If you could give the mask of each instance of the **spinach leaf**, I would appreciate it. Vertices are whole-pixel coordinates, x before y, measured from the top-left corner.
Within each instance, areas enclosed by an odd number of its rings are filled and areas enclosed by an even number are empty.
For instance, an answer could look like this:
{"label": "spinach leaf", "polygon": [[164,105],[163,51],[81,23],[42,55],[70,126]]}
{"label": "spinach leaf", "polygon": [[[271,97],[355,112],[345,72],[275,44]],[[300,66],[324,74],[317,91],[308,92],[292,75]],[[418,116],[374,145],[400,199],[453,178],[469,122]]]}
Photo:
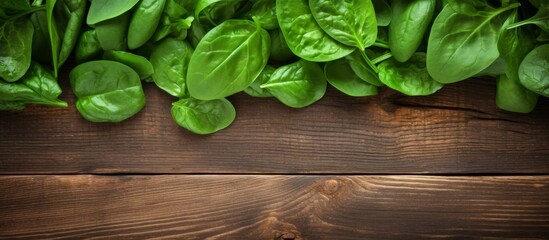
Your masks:
{"label": "spinach leaf", "polygon": [[216,26],[229,19],[234,16],[245,1],[243,0],[198,0],[194,12],[195,14],[195,18],[203,24],[209,24],[213,26]]}
{"label": "spinach leaf", "polygon": [[132,69],[124,64],[112,61],[102,60],[83,63],[77,66],[71,71],[69,76],[73,92],[77,98],[76,105],[77,109],[84,118],[93,122],[120,122],[134,115],[144,107],[145,103],[145,97],[138,74]]}
{"label": "spinach leaf", "polygon": [[295,59],[296,57],[293,53],[288,46],[282,33],[278,28],[277,30],[273,30],[269,32],[270,38],[271,40],[270,59],[275,60],[273,61],[284,62],[289,61]]}
{"label": "spinach leaf", "polygon": [[57,2],[56,9],[59,14],[55,17],[63,17],[62,22],[65,23],[62,28],[56,28],[61,31],[58,32],[61,40],[58,61],[59,66],[63,64],[67,60],[69,56],[72,52],[77,42],[79,35],[81,26],[84,20],[86,11],[86,0],[61,0]]}
{"label": "spinach leaf", "polygon": [[487,7],[480,8],[469,1],[459,2],[459,9],[454,3],[458,1],[453,1],[444,7],[440,14],[437,16],[431,30],[427,52],[427,68],[431,76],[437,81],[444,83],[451,83],[463,80],[473,76],[492,64],[498,58],[499,54],[497,47],[497,43],[500,26],[496,18],[503,13],[519,6],[521,4],[516,3],[500,9],[494,9]]}
{"label": "spinach leaf", "polygon": [[327,81],[321,68],[315,63],[304,60],[300,60],[296,62],[276,69],[267,83],[261,85],[261,88],[266,88],[274,97],[287,106],[295,108],[300,108],[308,106],[321,99],[325,94],[327,86]]}
{"label": "spinach leaf", "polygon": [[52,60],[51,45],[49,37],[47,20],[45,11],[37,11],[30,15],[30,19],[33,25],[34,31],[32,42],[32,58],[44,64],[50,64]]}
{"label": "spinach leaf", "polygon": [[121,1],[103,0],[92,0],[87,17],[87,25],[94,25],[100,22],[118,17],[127,12],[135,6],[140,0],[125,0]]}
{"label": "spinach leaf", "polygon": [[166,38],[159,43],[153,50],[150,59],[154,69],[153,79],[156,85],[173,96],[182,98],[183,97],[188,97],[186,82],[187,75],[187,71],[191,57],[193,53],[193,49],[187,42],[170,38]]}
{"label": "spinach leaf", "polygon": [[230,102],[224,98],[206,101],[190,98],[186,98],[173,103],[172,106],[171,113],[173,118],[178,125],[196,134],[211,134],[227,127],[236,119],[236,110]]}
{"label": "spinach leaf", "polygon": [[527,89],[520,83],[519,72],[519,66],[524,58],[535,46],[535,37],[519,28],[515,28],[507,30],[505,27],[519,20],[517,11],[513,11],[511,15],[507,19],[501,32],[498,41],[498,47],[501,57],[504,61],[506,67],[504,73],[499,75],[497,82],[496,101],[496,105],[500,108],[508,111],[526,113],[532,111],[537,103],[538,95]]}
{"label": "spinach leaf", "polygon": [[267,89],[261,88],[261,85],[266,83],[269,80],[276,69],[270,65],[266,65],[265,67],[260,74],[256,79],[248,88],[244,89],[244,92],[249,95],[255,97],[262,97],[260,98],[272,97],[272,95]]}
{"label": "spinach leaf", "polygon": [[387,86],[404,94],[411,96],[423,96],[432,94],[441,89],[443,85],[434,80],[429,74],[426,67],[426,58],[425,53],[415,53],[406,63],[400,63],[394,59],[390,59],[385,61],[379,65],[379,76],[381,81]]}
{"label": "spinach leaf", "polygon": [[393,16],[394,16],[392,8],[387,1],[388,0],[371,0],[373,4],[373,6],[375,10],[375,14],[377,25],[378,26],[389,26],[389,25],[392,21]]}
{"label": "spinach leaf", "polygon": [[276,0],[257,0],[253,5],[250,12],[251,16],[255,17],[262,27],[267,30],[274,30],[279,28],[279,26],[276,14]]}
{"label": "spinach leaf", "polygon": [[127,46],[126,35],[128,25],[130,16],[128,12],[115,18],[103,21],[95,25],[95,29],[98,40],[103,50],[125,50]]}
{"label": "spinach leaf", "polygon": [[84,62],[98,59],[101,57],[103,50],[101,46],[97,37],[96,31],[92,29],[82,33],[77,43],[75,51],[75,58],[77,63],[81,63]]}
{"label": "spinach leaf", "polygon": [[36,62],[33,61],[27,73],[18,81],[14,83],[8,83],[0,80],[0,105],[4,105],[3,109],[22,109],[27,104],[42,104],[57,107],[66,107],[67,103],[58,99],[58,97],[62,91],[57,82],[56,78],[47,69]]}
{"label": "spinach leaf", "polygon": [[192,47],[195,48],[199,45],[198,44],[210,29],[205,26],[201,24],[197,21],[193,21],[189,30],[189,33],[188,40],[191,44]]}
{"label": "spinach leaf", "polygon": [[128,47],[131,49],[136,49],[144,44],[152,37],[156,30],[158,25],[166,3],[166,0],[141,0],[134,10],[129,23],[129,27],[127,37]]}
{"label": "spinach leaf", "polygon": [[[379,79],[379,75],[373,71],[365,61],[361,55],[359,51],[356,51],[344,58],[349,62],[349,64],[353,72],[360,78],[370,84],[376,86],[383,86],[383,83]],[[373,56],[373,52],[367,50],[365,53],[368,55]]]}
{"label": "spinach leaf", "polygon": [[520,81],[525,87],[534,92],[549,98],[549,44],[545,44],[537,47],[529,53],[525,57],[520,65],[519,70],[519,75]]}
{"label": "spinach leaf", "polygon": [[309,61],[325,62],[341,58],[351,53],[355,49],[340,43],[325,33],[323,29],[316,22],[306,0],[277,0],[276,5],[277,18],[282,32],[289,47],[295,55]]}
{"label": "spinach leaf", "polygon": [[50,0],[46,2],[46,15],[48,27],[48,31],[50,39],[52,56],[52,66],[54,71],[54,75],[56,78],[58,74],[59,64],[59,54],[61,44],[60,37],[57,24],[54,17],[54,10],[57,0]]}
{"label": "spinach leaf", "polygon": [[190,60],[189,68],[194,70],[187,73],[187,84],[190,95],[196,99],[205,100],[211,100],[225,97],[241,91],[248,87],[257,77],[265,66],[269,57],[270,43],[268,32],[252,22],[247,20],[229,20],[216,27],[206,34],[195,50]]}
{"label": "spinach leaf", "polygon": [[436,5],[436,0],[418,0],[414,1],[400,0],[392,0],[393,16],[394,21],[389,26],[389,33],[388,31],[389,44],[393,57],[400,62],[405,62],[416,52],[422,41],[425,33],[431,22]]}
{"label": "spinach leaf", "polygon": [[19,80],[28,70],[31,64],[32,42],[34,30],[32,23],[28,18],[20,17],[15,19],[11,20],[0,26],[0,78],[1,78],[8,82],[13,82]]}
{"label": "spinach leaf", "polygon": [[377,24],[375,11],[371,0],[353,0],[343,1],[321,0],[309,0],[309,5],[313,16],[320,27],[329,35],[336,40],[346,45],[355,47],[361,50],[372,45],[375,41],[377,36]]}
{"label": "spinach leaf", "polygon": [[108,60],[116,61],[124,64],[130,67],[137,72],[141,80],[147,79],[152,76],[154,72],[152,64],[145,57],[141,56],[128,52],[123,51],[109,50],[110,51],[105,51],[103,55],[103,59]]}
{"label": "spinach leaf", "polygon": [[326,63],[324,66],[324,72],[329,83],[337,89],[346,94],[350,96],[357,97],[372,96],[377,94],[377,87],[366,82],[356,75],[347,61],[343,59],[339,59],[334,61]]}
{"label": "spinach leaf", "polygon": [[28,0],[3,0],[1,1],[0,2],[0,9],[3,9],[9,11],[24,11],[30,9],[31,7]]}
{"label": "spinach leaf", "polygon": [[[23,110],[26,106],[27,105],[23,102],[14,101],[14,102],[9,101],[5,102],[0,100],[0,111],[6,111],[19,110]],[[1,83],[0,81],[0,85],[1,87]]]}

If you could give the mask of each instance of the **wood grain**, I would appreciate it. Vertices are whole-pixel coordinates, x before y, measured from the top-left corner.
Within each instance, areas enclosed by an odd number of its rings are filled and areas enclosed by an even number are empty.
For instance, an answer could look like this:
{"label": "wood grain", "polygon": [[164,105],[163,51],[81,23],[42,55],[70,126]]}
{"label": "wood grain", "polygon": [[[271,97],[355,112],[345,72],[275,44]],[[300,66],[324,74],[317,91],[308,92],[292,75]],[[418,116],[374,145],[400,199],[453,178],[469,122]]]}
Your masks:
{"label": "wood grain", "polygon": [[81,175],[77,176],[0,176],[0,239],[143,239],[147,238],[168,239],[336,239],[446,239],[450,238],[519,239],[545,239],[549,233],[549,177],[428,177],[406,176],[268,176],[240,175],[102,176]]}
{"label": "wood grain", "polygon": [[[330,89],[325,98],[313,106],[303,109],[289,109],[273,99],[258,99],[239,94],[230,98],[237,110],[237,120],[227,129],[211,136],[198,136],[178,127],[172,120],[169,111],[173,99],[152,85],[146,86],[147,105],[143,111],[128,121],[117,124],[101,124],[88,122],[81,118],[74,107],[74,97],[67,89],[62,97],[69,102],[70,108],[58,109],[33,106],[21,112],[0,112],[0,174],[113,173],[294,173],[414,174],[421,173],[446,174],[479,173],[494,174],[518,173],[523,174],[549,174],[549,100],[541,97],[537,109],[529,114],[514,114],[497,110],[494,101],[495,83],[490,79],[473,79],[456,84],[448,85],[437,94],[427,97],[406,97],[388,89],[382,89],[378,97],[352,98]],[[68,89],[66,72],[61,78],[64,88]]]}

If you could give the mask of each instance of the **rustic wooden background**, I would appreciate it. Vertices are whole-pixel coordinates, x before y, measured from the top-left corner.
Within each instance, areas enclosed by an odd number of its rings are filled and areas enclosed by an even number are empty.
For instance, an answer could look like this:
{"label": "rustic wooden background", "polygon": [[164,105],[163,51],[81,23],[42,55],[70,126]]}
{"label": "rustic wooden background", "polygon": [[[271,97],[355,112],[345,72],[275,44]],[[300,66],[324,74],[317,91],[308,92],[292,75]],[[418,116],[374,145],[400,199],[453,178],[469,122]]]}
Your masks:
{"label": "rustic wooden background", "polygon": [[[145,239],[254,239],[277,240],[304,239],[423,239],[431,238],[549,239],[549,100],[541,98],[536,110],[529,114],[514,114],[498,110],[494,104],[495,82],[491,79],[473,79],[448,86],[433,96],[411,98],[384,88],[377,97],[351,98],[330,89],[323,100],[305,109],[289,109],[273,99],[256,99],[240,93],[230,98],[237,110],[237,120],[227,129],[210,136],[193,135],[175,125],[169,113],[172,98],[152,85],[145,86],[148,104],[143,111],[129,120],[118,124],[90,123],[81,118],[73,106],[74,97],[67,89],[61,98],[69,102],[70,107],[64,109],[33,106],[21,112],[0,112],[0,239]],[[60,78],[64,88],[69,89],[66,74]]]}

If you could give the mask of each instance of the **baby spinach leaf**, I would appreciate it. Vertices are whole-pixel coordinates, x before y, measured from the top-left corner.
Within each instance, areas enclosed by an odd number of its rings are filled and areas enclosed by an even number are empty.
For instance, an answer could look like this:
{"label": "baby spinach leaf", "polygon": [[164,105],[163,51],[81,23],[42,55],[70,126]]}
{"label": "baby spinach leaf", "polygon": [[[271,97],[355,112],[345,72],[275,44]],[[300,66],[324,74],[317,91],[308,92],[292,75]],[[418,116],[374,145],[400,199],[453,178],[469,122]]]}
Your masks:
{"label": "baby spinach leaf", "polygon": [[138,74],[131,68],[121,63],[104,60],[85,62],[77,66],[71,71],[69,76],[73,92],[77,98],[76,105],[77,109],[84,118],[93,122],[120,122],[134,115],[144,107],[145,103],[145,97]]}
{"label": "baby spinach leaf", "polygon": [[24,11],[30,9],[31,7],[28,0],[3,0],[1,1],[0,2],[0,9],[3,9],[11,11]]}
{"label": "baby spinach leaf", "polygon": [[77,63],[81,63],[87,61],[95,60],[100,58],[103,51],[99,42],[97,38],[96,31],[92,29],[82,33],[77,43],[75,51],[75,58]]}
{"label": "baby spinach leaf", "polygon": [[224,98],[206,101],[190,98],[186,98],[173,103],[172,106],[171,113],[173,118],[178,125],[196,134],[211,134],[227,127],[236,119],[236,110],[230,102]]}
{"label": "baby spinach leaf", "polygon": [[199,45],[198,44],[210,29],[205,26],[201,24],[197,21],[193,21],[189,30],[189,33],[188,40],[191,44],[192,47],[195,48]]}
{"label": "baby spinach leaf", "polygon": [[361,50],[372,45],[375,41],[377,36],[377,25],[376,14],[371,0],[353,0],[343,1],[321,0],[309,0],[309,5],[313,16],[320,27],[329,35],[336,40],[346,45],[355,47]]}
{"label": "baby spinach leaf", "polygon": [[436,0],[418,0],[414,1],[400,0],[392,0],[393,16],[394,21],[389,26],[389,33],[388,31],[389,44],[393,57],[400,62],[405,62],[416,52],[422,41],[425,33],[431,22],[436,5]]}
{"label": "baby spinach leaf", "polygon": [[537,47],[529,53],[525,57],[520,65],[519,70],[519,75],[520,81],[525,87],[534,92],[549,98],[549,44],[545,44]]}
{"label": "baby spinach leaf", "polygon": [[389,25],[392,21],[393,16],[394,16],[392,8],[387,1],[388,0],[371,0],[373,4],[375,10],[375,14],[377,25],[378,26],[389,26]]}
{"label": "baby spinach leaf", "polygon": [[497,44],[500,26],[496,18],[503,13],[519,6],[521,4],[516,3],[500,9],[493,9],[488,11],[484,8],[480,9],[469,1],[460,2],[460,4],[467,7],[468,11],[459,12],[455,10],[454,4],[451,2],[443,8],[442,12],[437,16],[431,30],[427,52],[427,68],[431,76],[437,81],[444,83],[451,83],[463,80],[473,76],[492,64],[496,60],[499,55]]}
{"label": "baby spinach leaf", "polygon": [[150,59],[154,69],[153,79],[156,85],[173,96],[182,98],[188,96],[186,83],[187,71],[191,57],[193,53],[193,49],[187,42],[170,38],[166,38],[159,43],[153,50]]}
{"label": "baby spinach leaf", "polygon": [[131,49],[136,49],[144,44],[152,37],[156,30],[158,25],[166,3],[166,0],[141,0],[134,10],[130,20],[129,25],[127,36],[128,47]]}
{"label": "baby spinach leaf", "polygon": [[46,15],[45,11],[37,11],[30,15],[30,19],[33,25],[34,31],[32,42],[32,58],[42,63],[46,64],[50,64],[52,60],[51,45],[49,38],[48,27]]}
{"label": "baby spinach leaf", "polygon": [[278,28],[277,30],[273,30],[269,32],[270,38],[271,40],[270,59],[275,60],[273,61],[284,62],[289,61],[296,58],[296,57],[293,53],[288,46],[282,33]]}
{"label": "baby spinach leaf", "polygon": [[54,10],[57,0],[50,0],[46,2],[46,15],[51,46],[52,58],[52,66],[54,71],[54,75],[56,78],[58,74],[59,64],[59,53],[61,44],[60,37],[57,24],[54,17]]}
{"label": "baby spinach leaf", "polygon": [[527,89],[518,81],[513,80],[504,74],[498,77],[497,81],[496,104],[499,108],[504,110],[521,113],[527,113],[532,111],[535,107],[537,103],[538,98],[538,94],[535,93]]}
{"label": "baby spinach leaf", "polygon": [[340,43],[325,33],[323,29],[317,24],[309,7],[307,0],[276,0],[276,7],[277,17],[282,32],[289,47],[294,54],[308,61],[325,62],[341,58],[349,54],[355,49]]}
{"label": "baby spinach leaf", "polygon": [[92,0],[87,17],[87,25],[94,25],[100,22],[111,19],[115,18],[127,12],[135,6],[140,0],[125,0],[121,1],[103,0]]}
{"label": "baby spinach leaf", "polygon": [[195,18],[203,24],[209,24],[215,26],[231,18],[235,15],[239,8],[245,1],[243,0],[198,0],[195,9]]}
{"label": "baby spinach leaf", "polygon": [[279,26],[276,14],[276,0],[257,0],[253,5],[250,11],[251,16],[254,16],[263,28],[267,30],[274,30],[279,28]]}
{"label": "baby spinach leaf", "polygon": [[187,73],[187,83],[189,92],[192,97],[203,100],[211,100],[225,97],[241,91],[248,87],[257,77],[265,66],[269,57],[270,43],[268,32],[252,22],[247,20],[229,20],[216,27],[206,34],[195,50],[190,60],[189,68],[194,70]]}
{"label": "baby spinach leaf", "polygon": [[8,82],[13,82],[19,80],[28,70],[31,64],[32,41],[34,30],[32,23],[28,18],[20,17],[15,19],[11,20],[0,26],[0,78],[1,78]]}
{"label": "baby spinach leaf", "polygon": [[387,86],[404,94],[411,96],[423,96],[432,94],[441,89],[443,85],[432,79],[427,70],[426,65],[426,58],[425,53],[415,53],[406,63],[400,63],[394,59],[390,59],[385,61],[379,65],[379,76],[381,81]]}
{"label": "baby spinach leaf", "polygon": [[57,107],[66,107],[67,103],[58,99],[58,97],[62,91],[57,82],[56,78],[47,69],[36,62],[32,62],[31,66],[25,75],[18,81],[14,83],[8,83],[0,80],[0,101],[4,104],[6,109],[22,109],[27,104],[42,104]]}
{"label": "baby spinach leaf", "polygon": [[[360,78],[370,84],[376,86],[383,86],[383,83],[379,79],[378,74],[374,72],[366,62],[359,51],[356,51],[351,54],[345,57],[349,64],[353,72]],[[367,55],[373,56],[373,52],[369,51],[365,51]]]}
{"label": "baby spinach leaf", "polygon": [[272,97],[272,95],[267,89],[263,88],[261,88],[261,85],[267,82],[270,78],[276,69],[270,65],[266,65],[259,76],[256,79],[248,88],[244,89],[244,92],[251,96],[255,97],[259,97],[263,98],[268,97]]}
{"label": "baby spinach leaf", "polygon": [[308,106],[321,99],[325,94],[327,86],[327,81],[321,68],[315,63],[304,60],[300,60],[296,62],[276,69],[267,83],[261,85],[261,88],[266,88],[274,97],[287,106],[295,108],[302,108]]}
{"label": "baby spinach leaf", "polygon": [[356,75],[347,61],[343,59],[339,59],[334,61],[326,63],[324,66],[324,72],[329,83],[337,89],[346,94],[350,96],[357,97],[372,96],[377,94],[377,87],[366,82]]}
{"label": "baby spinach leaf", "polygon": [[126,36],[130,16],[128,12],[115,18],[103,21],[95,25],[95,29],[98,40],[103,50],[125,50],[127,46]]}
{"label": "baby spinach leaf", "polygon": [[124,64],[130,67],[137,72],[141,80],[147,79],[152,76],[154,72],[152,64],[145,57],[141,56],[128,52],[123,51],[109,50],[110,51],[105,51],[103,55],[103,59],[108,60],[116,61]]}
{"label": "baby spinach leaf", "polygon": [[[6,111],[19,110],[23,110],[26,106],[27,105],[23,102],[19,102],[17,101],[11,102],[9,101],[5,102],[0,100],[0,111]],[[1,86],[1,82],[0,84]]]}
{"label": "baby spinach leaf", "polygon": [[86,0],[59,0],[56,7],[58,13],[57,17],[63,17],[63,28],[58,28],[60,36],[60,47],[58,61],[59,66],[63,64],[67,60],[69,56],[72,52],[77,42],[79,35],[81,26],[84,20],[86,11]]}

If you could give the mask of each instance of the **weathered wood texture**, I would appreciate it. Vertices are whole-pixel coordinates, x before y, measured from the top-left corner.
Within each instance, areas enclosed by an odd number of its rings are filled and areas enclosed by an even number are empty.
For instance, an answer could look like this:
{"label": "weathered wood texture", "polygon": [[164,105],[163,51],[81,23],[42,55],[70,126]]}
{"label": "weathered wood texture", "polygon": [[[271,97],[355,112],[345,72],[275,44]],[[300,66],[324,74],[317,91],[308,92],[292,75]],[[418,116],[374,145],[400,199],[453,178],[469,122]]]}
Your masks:
{"label": "weathered wood texture", "polygon": [[[258,99],[239,94],[230,98],[238,111],[237,120],[227,129],[211,136],[198,136],[178,127],[172,120],[169,111],[173,99],[152,85],[145,86],[148,101],[146,109],[130,120],[117,124],[101,124],[88,122],[81,118],[73,106],[74,96],[67,90],[62,97],[72,106],[65,109],[31,107],[21,112],[0,112],[0,174],[69,173],[361,173],[425,173],[448,174],[473,173],[549,173],[549,100],[541,98],[536,110],[529,114],[506,113],[497,109],[494,102],[495,83],[490,79],[475,79],[447,86],[437,94],[427,97],[407,97],[385,88],[378,96],[366,98],[348,97],[331,89],[323,100],[306,109],[289,109],[273,99]],[[62,82],[68,88],[65,75]]]}
{"label": "weathered wood texture", "polygon": [[87,238],[134,239],[155,238],[178,239],[263,239],[267,240],[288,239],[412,239],[447,238],[542,239],[549,236],[549,177],[475,177],[353,176],[345,177],[313,176],[194,175],[148,176],[99,176],[82,175],[78,176],[0,176],[0,239],[80,239]]}

